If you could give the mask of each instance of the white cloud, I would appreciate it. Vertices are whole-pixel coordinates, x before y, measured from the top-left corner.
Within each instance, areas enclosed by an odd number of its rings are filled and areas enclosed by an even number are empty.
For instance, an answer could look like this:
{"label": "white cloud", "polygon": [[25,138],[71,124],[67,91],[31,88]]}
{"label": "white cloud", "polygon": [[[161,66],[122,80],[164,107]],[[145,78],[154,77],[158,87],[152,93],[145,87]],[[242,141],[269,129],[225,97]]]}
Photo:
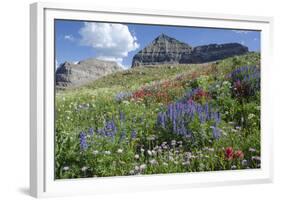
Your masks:
{"label": "white cloud", "polygon": [[68,40],[72,42],[76,39],[71,35],[65,35],[64,38],[66,40]]}
{"label": "white cloud", "polygon": [[83,27],[79,31],[81,38],[80,43],[81,45],[90,46],[94,49],[97,55],[96,58],[100,59],[112,61],[116,61],[118,64],[122,66],[123,58],[127,57],[129,52],[136,50],[139,46],[138,42],[137,44],[137,39],[134,35],[129,32],[128,26],[121,24],[97,23],[85,22]]}
{"label": "white cloud", "polygon": [[105,56],[100,55],[96,57],[97,59],[109,61],[113,61],[117,63],[121,66],[123,67],[122,61],[123,63],[123,58],[119,57],[107,56]]}
{"label": "white cloud", "polygon": [[243,41],[239,42],[243,45],[245,45],[245,41]]}
{"label": "white cloud", "polygon": [[233,30],[233,32],[241,34],[246,34],[250,32],[251,31],[238,30]]}

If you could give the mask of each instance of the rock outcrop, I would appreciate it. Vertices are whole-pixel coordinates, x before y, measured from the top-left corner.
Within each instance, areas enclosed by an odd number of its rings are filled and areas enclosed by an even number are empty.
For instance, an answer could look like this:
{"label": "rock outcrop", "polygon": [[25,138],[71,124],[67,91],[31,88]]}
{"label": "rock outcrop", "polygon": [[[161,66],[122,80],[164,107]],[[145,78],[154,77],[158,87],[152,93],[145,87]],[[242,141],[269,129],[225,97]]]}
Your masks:
{"label": "rock outcrop", "polygon": [[236,55],[240,55],[244,54],[248,52],[248,48],[238,43],[227,43],[225,44],[212,44],[200,46],[195,47],[191,53],[192,54],[186,53],[184,53],[179,61],[179,63],[201,63],[213,61],[222,59]]}
{"label": "rock outcrop", "polygon": [[237,55],[241,55],[248,52],[248,48],[238,43],[214,44],[199,46],[193,48],[189,45],[163,34],[161,34],[149,45],[136,54],[133,58],[132,67],[142,66],[149,65],[174,64],[180,64],[203,63],[218,60]]}
{"label": "rock outcrop", "polygon": [[159,35],[156,39],[152,41],[153,42],[143,49],[133,57],[132,67],[134,67],[142,65],[148,65],[165,64],[169,64],[178,63],[181,58],[182,54],[187,53],[191,53],[192,49],[192,47],[187,44],[186,44],[168,36],[164,34]]}
{"label": "rock outcrop", "polygon": [[56,71],[56,86],[60,88],[61,87],[74,87],[86,84],[103,76],[122,70],[122,69],[116,62],[99,60],[92,58],[94,59],[89,59],[81,61],[80,61],[76,64],[68,62],[66,62],[60,65],[60,66]]}

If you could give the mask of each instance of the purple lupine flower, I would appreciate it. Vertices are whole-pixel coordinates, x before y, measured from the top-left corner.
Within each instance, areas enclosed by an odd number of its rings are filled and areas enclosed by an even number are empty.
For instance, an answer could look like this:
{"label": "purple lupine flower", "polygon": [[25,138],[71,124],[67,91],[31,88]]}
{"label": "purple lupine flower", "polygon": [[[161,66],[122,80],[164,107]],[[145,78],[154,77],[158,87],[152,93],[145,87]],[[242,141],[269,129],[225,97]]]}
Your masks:
{"label": "purple lupine flower", "polygon": [[[157,116],[157,123],[158,127],[164,128],[167,129],[171,128],[171,130],[173,133],[187,137],[191,137],[191,132],[188,127],[191,122],[193,121],[195,116],[198,116],[199,119],[202,124],[206,123],[206,122],[211,120],[216,122],[217,126],[221,121],[219,112],[214,112],[212,108],[207,104],[202,105],[193,101],[194,100],[189,100],[187,101],[180,101],[168,105],[167,108],[166,112],[159,112]],[[170,127],[167,125],[171,125]]]}
{"label": "purple lupine flower", "polygon": [[163,112],[159,112],[161,113],[158,113],[157,120],[157,125],[158,125],[163,128],[165,128],[166,124],[165,126],[165,114]]}
{"label": "purple lupine flower", "polygon": [[177,131],[177,126],[176,119],[174,119],[173,122],[173,132],[176,133]]}
{"label": "purple lupine flower", "polygon": [[215,112],[213,116],[215,123],[215,125],[218,125],[219,124],[221,120],[220,113],[219,112]]}
{"label": "purple lupine flower", "polygon": [[95,135],[94,134],[94,129],[93,128],[89,128],[89,131],[88,131],[91,136]]}
{"label": "purple lupine flower", "polygon": [[[205,123],[205,116],[203,111],[201,110],[203,109],[198,109],[198,111],[197,111],[200,122],[201,123]],[[200,106],[200,108],[201,108],[201,107]]]}
{"label": "purple lupine flower", "polygon": [[114,120],[110,120],[108,121],[107,121],[104,130],[105,128],[105,135],[109,137],[113,137],[112,138],[116,135],[117,131],[117,128],[114,122]]}
{"label": "purple lupine flower", "polygon": [[239,85],[238,86],[243,89],[239,91],[235,91],[236,94],[240,96],[250,96],[255,95],[256,92],[260,90],[260,70],[258,67],[252,66],[245,66],[241,67],[232,71],[228,76],[228,77],[234,86],[234,88],[237,88],[237,84],[239,81]]}
{"label": "purple lupine flower", "polygon": [[134,129],[131,133],[131,139],[135,139],[137,135],[137,133]]}
{"label": "purple lupine flower", "polygon": [[87,150],[88,146],[87,141],[87,137],[86,133],[82,131],[82,133],[81,131],[79,135],[80,145],[80,149],[84,151]]}
{"label": "purple lupine flower", "polygon": [[97,132],[100,136],[105,136],[106,134],[104,129],[98,129]]}
{"label": "purple lupine flower", "polygon": [[124,121],[125,119],[125,114],[121,111],[119,111],[119,117],[120,121]]}
{"label": "purple lupine flower", "polygon": [[116,94],[115,99],[117,102],[120,102],[131,97],[132,95],[132,93],[130,92],[120,92]]}
{"label": "purple lupine flower", "polygon": [[185,121],[181,120],[179,129],[178,130],[178,134],[186,137],[188,135],[187,130],[184,124],[184,122]]}
{"label": "purple lupine flower", "polygon": [[213,132],[213,135],[214,139],[217,139],[221,137],[221,130],[218,128],[217,127],[216,125],[211,127]]}
{"label": "purple lupine flower", "polygon": [[122,131],[119,138],[118,143],[122,143],[121,142],[126,139],[126,132],[124,131]]}

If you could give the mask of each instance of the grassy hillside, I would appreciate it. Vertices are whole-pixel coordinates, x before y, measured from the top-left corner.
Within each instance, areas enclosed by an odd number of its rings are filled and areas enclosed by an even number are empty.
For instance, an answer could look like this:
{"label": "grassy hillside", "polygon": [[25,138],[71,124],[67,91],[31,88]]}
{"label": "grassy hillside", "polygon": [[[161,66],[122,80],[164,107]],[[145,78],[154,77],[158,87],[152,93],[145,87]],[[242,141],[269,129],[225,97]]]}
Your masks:
{"label": "grassy hillside", "polygon": [[237,56],[216,62],[203,64],[143,67],[139,67],[109,75],[101,78],[83,87],[56,92],[56,178],[71,178],[124,175],[224,170],[231,169],[259,168],[260,142],[260,99],[259,54],[250,53],[243,56]]}

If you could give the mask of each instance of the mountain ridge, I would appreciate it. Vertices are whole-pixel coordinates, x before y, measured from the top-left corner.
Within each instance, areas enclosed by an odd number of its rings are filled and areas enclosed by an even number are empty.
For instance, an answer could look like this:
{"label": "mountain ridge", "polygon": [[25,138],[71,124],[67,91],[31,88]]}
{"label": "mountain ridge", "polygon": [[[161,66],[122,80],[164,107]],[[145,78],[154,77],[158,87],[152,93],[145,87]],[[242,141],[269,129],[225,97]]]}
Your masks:
{"label": "mountain ridge", "polygon": [[236,55],[242,55],[249,52],[248,47],[238,43],[211,44],[206,45],[202,45],[194,47],[190,46],[190,45],[180,41],[167,35],[162,33],[157,37],[149,44],[137,53],[133,58],[132,63],[132,67],[135,67],[149,65],[174,64],[184,64],[201,63],[213,61],[222,59]]}

